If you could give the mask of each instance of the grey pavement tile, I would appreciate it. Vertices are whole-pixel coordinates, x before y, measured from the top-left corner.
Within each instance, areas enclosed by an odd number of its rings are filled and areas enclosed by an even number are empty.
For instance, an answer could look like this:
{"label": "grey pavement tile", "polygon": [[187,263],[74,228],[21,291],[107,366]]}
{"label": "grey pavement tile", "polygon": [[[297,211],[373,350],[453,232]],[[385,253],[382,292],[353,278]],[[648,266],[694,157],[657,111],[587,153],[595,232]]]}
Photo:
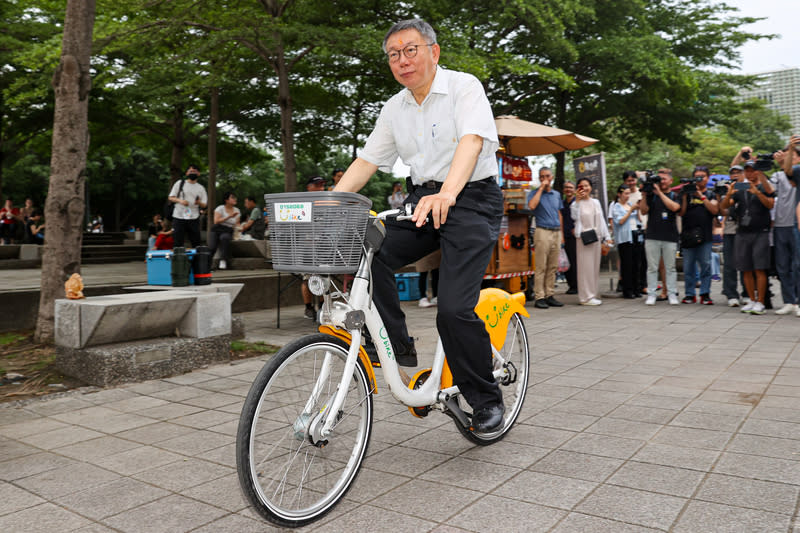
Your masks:
{"label": "grey pavement tile", "polygon": [[668,529],[678,516],[686,501],[682,498],[616,486],[605,485],[600,487],[578,506],[575,510],[583,513],[658,529]]}
{"label": "grey pavement tile", "polygon": [[466,458],[485,462],[522,468],[527,468],[552,451],[549,449],[531,445],[525,445],[512,442],[505,440],[501,446],[477,446],[472,448],[461,454],[461,456]]}
{"label": "grey pavement tile", "polygon": [[215,379],[198,383],[195,386],[204,390],[223,393],[244,387],[248,391],[251,384],[251,380],[245,381],[238,379],[217,377]]}
{"label": "grey pavement tile", "polygon": [[744,416],[691,412],[681,412],[668,424],[673,426],[725,431],[735,431],[742,422]]}
{"label": "grey pavement tile", "polygon": [[738,453],[744,453],[800,461],[800,441],[796,440],[756,435],[739,434],[735,436],[733,440],[726,449],[726,451]]}
{"label": "grey pavement tile", "polygon": [[729,403],[739,405],[743,405],[751,407],[759,403],[762,395],[742,392],[738,392],[715,390],[707,390],[697,398],[697,400],[718,402],[723,403]]}
{"label": "grey pavement tile", "polygon": [[164,382],[180,385],[193,385],[206,382],[217,379],[217,376],[200,371],[195,371],[180,375],[163,379]]}
{"label": "grey pavement tile", "polygon": [[609,380],[649,385],[655,383],[660,377],[660,375],[638,373],[625,370],[622,370],[606,378]]}
{"label": "grey pavement tile", "polygon": [[394,488],[407,482],[411,478],[408,476],[404,476],[383,472],[362,466],[359,471],[358,476],[345,497],[348,501],[359,503],[366,503]]}
{"label": "grey pavement tile", "polygon": [[104,526],[100,524],[95,523],[84,527],[74,530],[74,533],[115,533],[113,529]]}
{"label": "grey pavement tile", "polygon": [[767,384],[761,383],[755,383],[743,381],[721,380],[717,380],[709,387],[709,391],[718,391],[731,392],[743,394],[763,394],[767,387]]}
{"label": "grey pavement tile", "polygon": [[570,431],[552,428],[547,428],[520,423],[516,423],[506,436],[504,440],[524,444],[529,444],[547,448],[556,448],[579,433]]}
{"label": "grey pavement tile", "polygon": [[178,402],[208,394],[208,391],[191,386],[180,386],[172,384],[166,384],[168,388],[149,394],[149,396],[171,402]]}
{"label": "grey pavement tile", "polygon": [[185,455],[197,455],[220,447],[234,442],[236,437],[205,430],[191,430],[193,431],[157,443],[156,447]]}
{"label": "grey pavement tile", "polygon": [[124,532],[151,533],[160,533],[164,532],[177,533],[189,531],[211,522],[227,514],[226,511],[177,495],[172,495],[104,519],[103,523]]}
{"label": "grey pavement tile", "polygon": [[603,481],[621,466],[624,462],[619,459],[598,456],[562,450],[557,450],[533,465],[528,470],[590,481]]}
{"label": "grey pavement tile", "polygon": [[750,413],[753,408],[749,405],[744,405],[719,402],[704,400],[695,400],[685,407],[685,411],[733,416],[744,416]]}
{"label": "grey pavement tile", "polygon": [[654,435],[663,427],[662,425],[616,418],[610,418],[606,417],[599,420],[592,425],[586,428],[585,432],[590,433],[602,434],[611,436],[641,440],[648,440]]}
{"label": "grey pavement tile", "polygon": [[120,415],[120,412],[103,406],[94,405],[91,407],[52,415],[52,418],[68,424],[85,426],[94,429],[108,419],[115,416]]}
{"label": "grey pavement tile", "polygon": [[[443,488],[440,484],[418,479],[413,479],[395,488],[370,502],[371,505],[418,517],[427,520],[435,522],[443,522],[485,494],[483,493],[456,487]],[[424,502],[424,505],[414,505],[414,502]]]}
{"label": "grey pavement tile", "polygon": [[583,388],[552,385],[545,383],[540,383],[528,388],[528,396],[540,396],[564,399],[569,398],[583,391]]}
{"label": "grey pavement tile", "polygon": [[150,408],[157,407],[169,403],[165,400],[148,396],[137,396],[134,397],[104,404],[104,407],[127,413],[130,412],[135,412]]}
{"label": "grey pavement tile", "polygon": [[6,515],[0,517],[0,531],[19,533],[38,533],[67,532],[76,530],[91,523],[89,520],[50,503],[43,504]]}
{"label": "grey pavement tile", "polygon": [[703,471],[709,470],[721,453],[719,451],[705,450],[703,449],[673,445],[653,443],[647,443],[632,459],[636,461]]}
{"label": "grey pavement tile", "polygon": [[800,423],[800,410],[786,408],[764,407],[759,405],[754,409],[749,418],[752,419],[763,419],[781,421],[795,423]]}
{"label": "grey pavement tile", "polygon": [[137,397],[136,393],[124,388],[110,388],[88,394],[82,396],[82,398],[97,405],[99,405],[130,398]]}
{"label": "grey pavement tile", "polygon": [[471,533],[466,530],[452,526],[445,525],[441,525],[430,532],[433,533]]}
{"label": "grey pavement tile", "polygon": [[628,405],[650,407],[665,409],[672,409],[677,410],[682,409],[692,400],[685,398],[678,398],[647,393],[645,392],[634,396],[624,404]]}
{"label": "grey pavement tile", "polygon": [[68,424],[46,417],[43,417],[30,420],[2,426],[2,436],[14,439],[31,435],[68,427]]}
{"label": "grey pavement tile", "polygon": [[195,458],[185,458],[181,460],[135,474],[131,477],[149,484],[176,492],[231,474],[234,470],[228,467]]}
{"label": "grey pavement tile", "polygon": [[572,399],[591,402],[600,402],[620,405],[631,398],[633,395],[632,393],[598,390],[591,389],[582,391],[579,393],[572,396]]}
{"label": "grey pavement tile", "polygon": [[581,431],[599,419],[595,416],[585,415],[574,413],[556,411],[554,407],[524,420],[525,424],[530,424],[538,426],[575,431]]}
{"label": "grey pavement tile", "polygon": [[57,448],[53,450],[55,453],[83,461],[91,462],[99,458],[123,452],[139,447],[140,444],[114,436],[103,436],[101,437]]}
{"label": "grey pavement tile", "polygon": [[[196,457],[215,463],[234,468],[236,468],[235,442],[230,444],[204,452],[196,455]],[[369,450],[372,450],[374,443],[370,443]]]}
{"label": "grey pavement tile", "polygon": [[166,390],[174,388],[176,385],[158,379],[137,383],[125,384],[122,388],[130,392],[133,392],[142,395],[153,396],[157,393]]}
{"label": "grey pavement tile", "polygon": [[225,532],[238,533],[263,533],[285,531],[285,529],[270,525],[263,520],[256,520],[239,515],[228,515],[197,529],[193,530],[193,533],[221,533]]}
{"label": "grey pavement tile", "polygon": [[611,520],[574,512],[567,515],[551,533],[574,533],[578,532],[585,533],[656,533],[658,530]]}
{"label": "grey pavement tile", "polygon": [[117,433],[117,437],[137,442],[143,444],[153,444],[197,431],[188,427],[166,422],[156,422],[151,424],[133,429]]}
{"label": "grey pavement tile", "polygon": [[370,533],[418,533],[431,531],[435,527],[436,523],[420,519],[415,517],[376,507],[365,505],[348,511],[325,523],[319,530],[328,533],[350,533],[363,529],[365,524],[369,524]]}
{"label": "grey pavement tile", "polygon": [[666,426],[652,438],[652,442],[675,445],[716,450],[722,450],[731,437],[733,433],[693,428],[687,428],[672,426]]}
{"label": "grey pavement tile", "polygon": [[238,512],[246,508],[248,504],[245,501],[241,491],[237,474],[233,473],[211,481],[182,490],[181,494],[187,497],[233,512]]}
{"label": "grey pavement tile", "polygon": [[170,420],[199,413],[204,410],[202,408],[178,403],[170,403],[165,405],[142,410],[137,413],[139,415],[158,420]]}
{"label": "grey pavement tile", "polygon": [[18,439],[23,442],[46,450],[51,450],[60,447],[97,438],[103,436],[103,434],[89,429],[73,426],[54,430],[48,432],[31,435]]}
{"label": "grey pavement tile", "polygon": [[759,403],[760,406],[767,407],[773,407],[786,408],[796,410],[800,409],[800,398],[796,398],[792,397],[771,395],[763,397]]}
{"label": "grey pavement tile", "polygon": [[756,509],[772,512],[791,515],[794,513],[800,488],[799,486],[716,474],[709,474],[695,498],[698,499],[738,507]]}
{"label": "grey pavement tile", "polygon": [[41,452],[28,455],[0,463],[0,480],[11,481],[40,473],[49,470],[66,466],[75,462],[71,459],[49,452]]}
{"label": "grey pavement tile", "polygon": [[115,473],[87,463],[76,463],[50,470],[14,481],[17,485],[33,492],[45,498],[50,499],[68,494],[119,479],[120,476]]}
{"label": "grey pavement tile", "polygon": [[155,468],[183,459],[183,456],[167,451],[158,449],[151,446],[141,446],[130,450],[101,458],[95,461],[96,464],[105,468],[124,475],[130,475],[150,469]]}
{"label": "grey pavement tile", "polygon": [[172,423],[191,427],[197,429],[204,429],[233,420],[238,420],[238,416],[234,414],[213,410],[206,410],[192,414],[171,419]]}
{"label": "grey pavement tile", "polygon": [[771,457],[725,452],[714,467],[714,472],[736,476],[796,485],[800,485],[800,462]]}
{"label": "grey pavement tile", "polygon": [[0,482],[0,502],[3,502],[0,506],[0,516],[15,512],[44,503],[45,500],[30,492],[5,482]]}
{"label": "grey pavement tile", "polygon": [[[800,387],[796,386],[780,385],[773,384],[768,387],[766,394],[768,396],[772,395],[779,396],[800,397]],[[795,381],[795,383],[799,383],[800,381]]]}
{"label": "grey pavement tile", "polygon": [[622,459],[628,459],[639,449],[646,443],[642,440],[629,439],[597,434],[583,433],[577,435],[570,440],[560,446],[561,450],[571,451],[588,454],[597,455]]}
{"label": "grey pavement tile", "polygon": [[692,532],[705,533],[709,532],[709,524],[713,524],[714,533],[740,533],[745,532],[782,533],[788,530],[790,520],[789,516],[755,510],[699,501],[692,501],[689,505],[672,531],[679,533],[688,533]]}
{"label": "grey pavement tile", "polygon": [[796,423],[754,418],[749,418],[742,426],[739,431],[740,434],[749,434],[790,439],[800,439],[800,424]]}
{"label": "grey pavement tile", "polygon": [[[92,403],[77,396],[70,396],[60,398],[35,402],[25,407],[27,410],[43,416],[48,416],[65,412],[72,411],[92,406]],[[0,428],[0,433],[3,431]]]}
{"label": "grey pavement tile", "polygon": [[169,495],[168,491],[146,484],[130,478],[120,478],[113,481],[63,496],[55,498],[55,502],[79,514],[96,520],[108,517]]}
{"label": "grey pavement tile", "polygon": [[648,394],[658,396],[663,396],[686,400],[690,400],[694,399],[702,393],[705,387],[689,388],[674,386],[661,385],[655,384],[644,391]]}
{"label": "grey pavement tile", "polygon": [[365,461],[364,465],[375,470],[407,476],[417,476],[429,470],[450,459],[452,455],[438,453],[401,446],[391,446],[369,456]]}
{"label": "grey pavement tile", "polygon": [[17,441],[0,437],[0,462],[38,453],[40,450],[37,449]]}
{"label": "grey pavement tile", "polygon": [[182,403],[198,407],[209,409],[214,409],[233,404],[237,404],[239,407],[238,411],[241,411],[242,398],[230,394],[218,393],[209,393],[199,396],[182,400]]}
{"label": "grey pavement tile", "polygon": [[490,491],[518,472],[518,468],[511,467],[474,460],[461,457],[457,457],[418,476],[429,481],[462,487],[467,487],[485,492]]}
{"label": "grey pavement tile", "polygon": [[704,477],[705,473],[699,471],[633,461],[629,461],[618,470],[606,483],[631,488],[689,498]]}
{"label": "grey pavement tile", "polygon": [[647,389],[649,385],[637,383],[633,383],[607,379],[597,383],[591,387],[591,390],[607,391],[612,392],[617,392],[629,394],[635,394]]}
{"label": "grey pavement tile", "polygon": [[524,533],[549,531],[567,512],[534,504],[488,495],[469,506],[448,520],[447,524],[473,531],[507,533],[519,532]]}
{"label": "grey pavement tile", "polygon": [[627,404],[623,404],[608,414],[607,417],[612,418],[618,418],[635,421],[659,424],[666,424],[680,411],[671,409],[664,409]]}
{"label": "grey pavement tile", "polygon": [[[436,428],[425,432],[409,439],[400,441],[405,446],[440,453],[452,455],[458,455],[475,446],[460,435],[455,427],[448,425],[441,428]],[[508,433],[506,440],[519,431],[520,427],[525,427],[519,423]],[[387,438],[384,442],[390,444],[394,444]],[[372,443],[380,442],[380,440],[373,438]],[[532,444],[538,444],[533,441]]]}
{"label": "grey pavement tile", "polygon": [[570,510],[597,486],[596,482],[586,481],[538,472],[523,471],[493,491],[494,495],[546,506]]}
{"label": "grey pavement tile", "polygon": [[588,388],[600,381],[600,379],[593,377],[570,376],[562,374],[549,379],[544,383],[551,385],[574,387],[583,388]]}
{"label": "grey pavement tile", "polygon": [[[618,405],[615,403],[593,402],[582,401],[580,400],[567,399],[544,407],[554,407],[555,410],[573,413],[595,416],[603,416],[615,409]],[[525,403],[526,407],[531,400],[530,397],[526,397]]]}

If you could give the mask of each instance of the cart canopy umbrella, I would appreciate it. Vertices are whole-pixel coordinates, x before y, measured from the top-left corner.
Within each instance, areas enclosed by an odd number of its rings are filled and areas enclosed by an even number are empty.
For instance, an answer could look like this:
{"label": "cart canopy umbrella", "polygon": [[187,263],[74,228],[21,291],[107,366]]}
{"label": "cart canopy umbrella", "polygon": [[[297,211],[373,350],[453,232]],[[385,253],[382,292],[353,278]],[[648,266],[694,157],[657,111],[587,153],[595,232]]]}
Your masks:
{"label": "cart canopy umbrella", "polygon": [[500,143],[504,147],[507,154],[517,156],[527,156],[553,154],[569,150],[579,149],[595,144],[598,140],[565,130],[551,127],[540,124],[519,119],[517,116],[505,115],[494,118]]}

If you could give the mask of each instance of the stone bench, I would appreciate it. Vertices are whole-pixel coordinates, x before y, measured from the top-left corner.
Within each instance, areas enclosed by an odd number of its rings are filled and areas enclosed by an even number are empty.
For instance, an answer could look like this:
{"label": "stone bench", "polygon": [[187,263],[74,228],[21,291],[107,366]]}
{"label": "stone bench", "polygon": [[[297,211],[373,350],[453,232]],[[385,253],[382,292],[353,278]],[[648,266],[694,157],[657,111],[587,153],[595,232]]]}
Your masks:
{"label": "stone bench", "polygon": [[229,360],[231,333],[231,299],[229,293],[191,290],[171,290],[142,292],[86,298],[79,300],[57,300],[55,304],[56,367],[63,373],[94,385],[107,386],[125,382],[158,378],[185,372],[206,364]]}
{"label": "stone bench", "polygon": [[[271,262],[271,249],[268,238],[264,240],[233,240],[230,247],[231,263],[228,267],[239,270],[250,270],[268,268]],[[218,267],[218,259],[214,259],[214,268]]]}
{"label": "stone bench", "polygon": [[21,245],[5,245],[0,247],[0,260],[5,259],[19,259],[20,249]]}

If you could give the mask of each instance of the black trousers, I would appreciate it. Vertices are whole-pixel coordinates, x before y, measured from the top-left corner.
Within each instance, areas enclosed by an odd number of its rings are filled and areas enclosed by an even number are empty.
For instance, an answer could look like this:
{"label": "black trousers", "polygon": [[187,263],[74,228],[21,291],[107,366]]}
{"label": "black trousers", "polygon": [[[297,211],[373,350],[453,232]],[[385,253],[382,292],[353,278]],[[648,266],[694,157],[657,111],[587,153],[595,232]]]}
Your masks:
{"label": "black trousers", "polygon": [[[502,401],[502,395],[492,375],[491,344],[484,324],[474,311],[479,295],[481,282],[498,236],[503,209],[502,192],[492,180],[474,188],[465,188],[459,195],[455,206],[450,209],[446,223],[436,230],[430,222],[418,229],[411,221],[387,223],[387,236],[372,265],[374,300],[391,339],[397,344],[409,338],[404,314],[401,309],[394,276],[396,269],[418,260],[439,248],[442,252],[439,280],[437,326],[454,380],[467,401],[475,410],[490,406]],[[437,193],[434,189],[417,188],[409,194],[406,203],[417,203],[422,196]]]}
{"label": "black trousers", "polygon": [[230,246],[233,236],[233,231],[218,230],[213,227],[208,233],[208,244],[210,257],[213,259],[218,247],[220,251],[221,260],[225,260],[226,262],[230,262]]}
{"label": "black trousers", "polygon": [[576,245],[576,240],[574,236],[565,234],[565,246],[564,246],[567,257],[570,263],[570,268],[564,273],[569,289],[577,290],[577,268]]}
{"label": "black trousers", "polygon": [[632,296],[640,292],[639,266],[641,261],[640,252],[641,247],[631,242],[618,244],[618,250],[620,258],[620,269],[622,290],[625,296]]}
{"label": "black trousers", "polygon": [[172,222],[173,226],[174,247],[184,247],[185,238],[188,237],[193,248],[197,248],[198,246],[202,245],[199,218],[189,220],[174,218]]}
{"label": "black trousers", "polygon": [[646,255],[644,249],[644,240],[641,242],[634,243],[634,254],[633,252],[634,269],[637,275],[636,278],[635,293],[641,294],[647,286],[647,280],[646,276],[647,268],[647,264]]}

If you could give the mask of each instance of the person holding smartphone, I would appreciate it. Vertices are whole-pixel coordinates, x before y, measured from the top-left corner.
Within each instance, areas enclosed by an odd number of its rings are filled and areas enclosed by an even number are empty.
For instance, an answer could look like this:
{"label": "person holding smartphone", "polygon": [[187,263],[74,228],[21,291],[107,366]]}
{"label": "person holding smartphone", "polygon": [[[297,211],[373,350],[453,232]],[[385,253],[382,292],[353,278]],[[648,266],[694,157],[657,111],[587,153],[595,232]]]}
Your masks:
{"label": "person holding smartphone", "polygon": [[767,179],[763,172],[755,170],[756,161],[748,160],[744,165],[744,174],[746,181],[728,185],[728,191],[720,206],[726,210],[733,206],[738,222],[738,226],[735,241],[735,257],[737,269],[743,272],[744,284],[751,302],[741,308],[741,312],[753,314],[764,314],[765,308],[764,304],[767,288],[767,271],[770,266],[770,248],[769,235],[771,224],[770,212],[775,202],[773,186]]}
{"label": "person holding smartphone", "polygon": [[186,235],[194,248],[202,244],[200,228],[200,209],[207,206],[207,193],[205,187],[197,182],[200,172],[196,165],[190,165],[186,172],[186,180],[175,181],[167,200],[176,204],[173,213],[174,247],[183,247]]}

